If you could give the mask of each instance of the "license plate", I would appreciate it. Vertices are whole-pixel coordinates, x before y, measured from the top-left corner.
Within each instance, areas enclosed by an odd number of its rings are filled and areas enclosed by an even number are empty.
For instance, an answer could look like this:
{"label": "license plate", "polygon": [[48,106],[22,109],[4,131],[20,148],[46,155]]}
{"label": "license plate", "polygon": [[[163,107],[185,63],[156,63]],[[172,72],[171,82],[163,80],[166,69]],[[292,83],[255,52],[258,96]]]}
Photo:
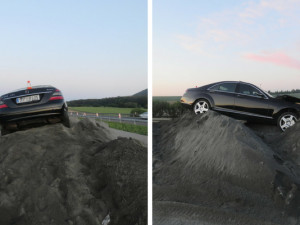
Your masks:
{"label": "license plate", "polygon": [[38,101],[40,100],[40,96],[38,95],[31,95],[33,96],[29,96],[18,98],[16,98],[16,103],[18,104],[31,102]]}

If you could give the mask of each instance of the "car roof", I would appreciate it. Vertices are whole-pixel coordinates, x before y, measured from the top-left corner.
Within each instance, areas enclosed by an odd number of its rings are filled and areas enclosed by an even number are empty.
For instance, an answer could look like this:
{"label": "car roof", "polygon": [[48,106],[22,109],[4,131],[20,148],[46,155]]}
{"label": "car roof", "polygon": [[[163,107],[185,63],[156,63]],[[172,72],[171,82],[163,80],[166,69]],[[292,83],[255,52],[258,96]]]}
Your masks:
{"label": "car roof", "polygon": [[206,85],[208,86],[217,85],[215,84],[224,83],[241,83],[248,84],[256,86],[256,85],[246,82],[242,81],[220,81],[218,82],[213,83]]}

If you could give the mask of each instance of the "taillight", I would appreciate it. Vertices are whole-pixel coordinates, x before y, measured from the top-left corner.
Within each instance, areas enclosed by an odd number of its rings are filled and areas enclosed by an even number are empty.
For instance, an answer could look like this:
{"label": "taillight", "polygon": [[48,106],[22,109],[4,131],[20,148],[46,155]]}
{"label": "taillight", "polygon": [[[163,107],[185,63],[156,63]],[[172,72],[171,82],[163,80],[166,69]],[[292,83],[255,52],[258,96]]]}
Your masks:
{"label": "taillight", "polygon": [[54,93],[53,93],[51,98],[49,99],[50,101],[53,100],[63,100],[64,99],[61,92],[59,91],[61,90],[56,89]]}
{"label": "taillight", "polygon": [[8,107],[4,102],[0,100],[0,109],[3,108],[7,108]]}
{"label": "taillight", "polygon": [[50,100],[62,100],[63,98],[63,96],[58,96],[54,97],[51,97]]}
{"label": "taillight", "polygon": [[53,92],[52,96],[62,96],[62,92],[61,94],[60,90],[56,89],[54,93]]}
{"label": "taillight", "polygon": [[2,108],[6,108],[9,107],[5,104],[2,104],[1,106],[0,104],[0,109]]}

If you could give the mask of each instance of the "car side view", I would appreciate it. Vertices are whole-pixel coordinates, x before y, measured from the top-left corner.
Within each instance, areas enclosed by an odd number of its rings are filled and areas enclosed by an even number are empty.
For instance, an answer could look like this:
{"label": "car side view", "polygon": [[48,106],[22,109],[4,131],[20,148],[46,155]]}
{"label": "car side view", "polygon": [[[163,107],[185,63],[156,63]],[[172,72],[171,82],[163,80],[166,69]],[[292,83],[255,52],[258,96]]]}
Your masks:
{"label": "car side view", "polygon": [[236,118],[251,121],[261,121],[271,123],[275,123],[284,131],[289,127],[293,126],[300,117],[300,99],[292,96],[286,95],[276,97],[276,98],[252,84],[243,82],[231,81],[224,81],[206,85],[201,87],[187,89],[181,99],[182,104],[192,109],[197,114],[201,114],[206,112],[211,109]]}
{"label": "car side view", "polygon": [[5,94],[0,97],[0,115],[1,135],[4,135],[16,130],[23,126],[37,122],[41,122],[54,123],[59,121],[63,123],[66,127],[70,127],[70,122],[68,114],[68,108],[66,103],[60,90],[52,86],[35,86],[31,87],[24,88]]}

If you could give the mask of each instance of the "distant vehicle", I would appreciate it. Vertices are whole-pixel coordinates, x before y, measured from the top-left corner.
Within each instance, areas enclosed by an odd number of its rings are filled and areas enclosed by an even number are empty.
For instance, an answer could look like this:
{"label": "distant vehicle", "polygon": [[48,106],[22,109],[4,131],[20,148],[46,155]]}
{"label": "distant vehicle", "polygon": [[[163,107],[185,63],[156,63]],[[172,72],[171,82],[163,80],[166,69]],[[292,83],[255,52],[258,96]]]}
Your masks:
{"label": "distant vehicle", "polygon": [[61,91],[54,87],[50,86],[33,86],[35,87],[24,88],[5,94],[0,97],[0,116],[1,134],[4,135],[9,133],[14,130],[18,130],[21,126],[30,124],[39,121],[47,122],[51,123],[61,121],[66,127],[70,127],[70,120],[69,120],[67,103],[65,102]]}
{"label": "distant vehicle", "polygon": [[148,119],[148,112],[145,112],[141,114],[138,116],[142,119]]}
{"label": "distant vehicle", "polygon": [[211,109],[231,116],[240,119],[268,122],[275,123],[284,131],[289,127],[293,126],[299,118],[300,114],[300,99],[286,95],[276,97],[276,98],[252,84],[243,82],[229,81],[224,81],[206,85],[201,87],[187,89],[181,99],[182,104],[189,107],[197,114],[201,114],[206,112]]}

